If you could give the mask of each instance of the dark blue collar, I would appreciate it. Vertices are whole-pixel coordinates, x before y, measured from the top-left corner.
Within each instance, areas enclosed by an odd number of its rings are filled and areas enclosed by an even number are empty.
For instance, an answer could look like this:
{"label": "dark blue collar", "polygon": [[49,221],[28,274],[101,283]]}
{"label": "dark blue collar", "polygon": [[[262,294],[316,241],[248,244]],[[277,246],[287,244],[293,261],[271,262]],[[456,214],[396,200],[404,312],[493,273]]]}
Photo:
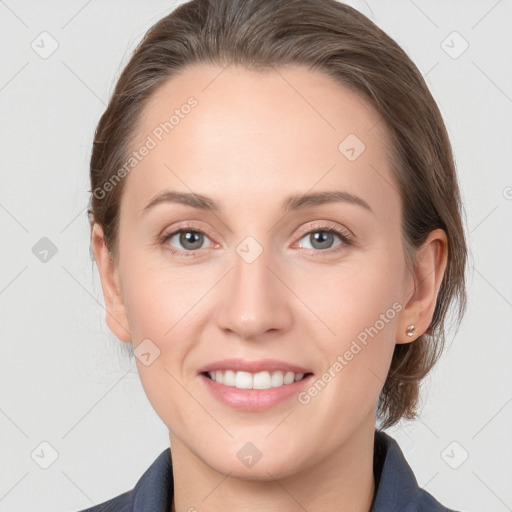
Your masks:
{"label": "dark blue collar", "polygon": [[414,474],[395,439],[384,432],[376,429],[374,441],[374,475],[376,482],[376,491],[370,512],[387,512],[391,511],[410,512],[454,512],[440,504],[431,494],[419,487]]}

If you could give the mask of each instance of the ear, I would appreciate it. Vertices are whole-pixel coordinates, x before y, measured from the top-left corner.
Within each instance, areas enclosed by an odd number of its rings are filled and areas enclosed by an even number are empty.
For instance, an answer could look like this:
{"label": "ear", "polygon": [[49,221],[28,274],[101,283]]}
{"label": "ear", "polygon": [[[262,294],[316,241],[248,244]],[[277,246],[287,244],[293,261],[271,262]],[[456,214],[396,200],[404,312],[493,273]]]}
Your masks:
{"label": "ear", "polygon": [[[436,305],[438,293],[442,282],[446,267],[448,250],[446,232],[441,229],[436,229],[430,233],[423,245],[416,251],[416,260],[409,287],[413,288],[412,294],[409,290],[409,297],[405,299],[406,305],[399,320],[397,338],[396,343],[402,344],[412,342],[427,331],[431,323]],[[407,336],[407,330],[410,325],[416,326],[411,336]]]}
{"label": "ear", "polygon": [[107,325],[117,338],[124,342],[131,342],[131,333],[121,291],[118,264],[114,259],[110,257],[108,250],[105,244],[102,227],[98,223],[94,223],[91,230],[91,242],[95,260],[98,267],[105,304],[106,315],[105,317]]}

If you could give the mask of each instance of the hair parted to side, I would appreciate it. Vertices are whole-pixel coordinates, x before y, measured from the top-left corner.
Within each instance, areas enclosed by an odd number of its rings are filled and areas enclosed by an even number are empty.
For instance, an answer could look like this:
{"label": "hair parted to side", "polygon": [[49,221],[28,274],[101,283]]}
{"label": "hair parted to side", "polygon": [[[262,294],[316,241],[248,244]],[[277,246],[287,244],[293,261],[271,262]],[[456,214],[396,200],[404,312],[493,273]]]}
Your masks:
{"label": "hair parted to side", "polygon": [[109,103],[97,126],[90,163],[91,201],[88,212],[91,225],[95,222],[103,227],[105,244],[114,259],[118,257],[118,238],[119,209],[125,179],[113,187],[104,187],[125,162],[141,114],[149,98],[159,87],[187,66],[198,63],[242,66],[248,69],[267,70],[273,67],[296,65],[323,72],[339,83],[357,92],[374,106],[384,120],[392,142],[392,167],[399,185],[403,212],[402,225],[404,249],[408,255],[421,245],[433,229],[441,228],[446,232],[448,241],[448,262],[437,300],[432,322],[427,332],[412,343],[395,345],[390,370],[378,401],[377,416],[383,429],[391,427],[401,419],[414,419],[417,415],[421,382],[438,360],[445,343],[445,325],[451,305],[457,306],[456,319],[460,322],[466,306],[465,275],[467,249],[461,217],[462,208],[450,141],[440,112],[420,72],[399,45],[370,20],[353,8],[333,0],[192,0],[180,6],[149,29],[121,74]]}

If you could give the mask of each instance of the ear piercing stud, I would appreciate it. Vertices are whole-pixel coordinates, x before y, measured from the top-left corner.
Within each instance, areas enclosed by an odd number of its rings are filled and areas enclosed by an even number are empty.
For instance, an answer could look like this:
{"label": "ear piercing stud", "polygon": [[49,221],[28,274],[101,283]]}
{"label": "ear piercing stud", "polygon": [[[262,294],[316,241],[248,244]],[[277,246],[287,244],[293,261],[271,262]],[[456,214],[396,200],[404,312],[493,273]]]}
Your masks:
{"label": "ear piercing stud", "polygon": [[413,337],[414,335],[415,329],[416,331],[416,326],[413,324],[412,324],[408,326],[406,330],[406,333],[408,337]]}

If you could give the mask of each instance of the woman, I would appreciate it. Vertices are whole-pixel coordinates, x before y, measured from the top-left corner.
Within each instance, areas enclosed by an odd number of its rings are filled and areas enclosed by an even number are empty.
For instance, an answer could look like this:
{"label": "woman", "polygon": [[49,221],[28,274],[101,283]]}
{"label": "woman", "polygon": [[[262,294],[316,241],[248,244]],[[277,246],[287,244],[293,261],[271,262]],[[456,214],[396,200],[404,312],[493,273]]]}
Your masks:
{"label": "woman", "polygon": [[444,320],[452,303],[458,305],[459,319],[464,311],[466,247],[460,212],[460,199],[450,144],[441,115],[419,71],[397,44],[362,14],[334,0],[215,0],[192,0],[155,24],[145,36],[121,75],[96,132],[91,162],[91,241],[105,299],[107,325],[120,340],[133,348],[141,381],[152,406],[168,428],[170,447],[163,451],[132,490],[88,510],[192,511],[196,510],[421,511],[448,510],[418,484],[399,447],[383,429],[416,416],[420,384],[442,353]]}

